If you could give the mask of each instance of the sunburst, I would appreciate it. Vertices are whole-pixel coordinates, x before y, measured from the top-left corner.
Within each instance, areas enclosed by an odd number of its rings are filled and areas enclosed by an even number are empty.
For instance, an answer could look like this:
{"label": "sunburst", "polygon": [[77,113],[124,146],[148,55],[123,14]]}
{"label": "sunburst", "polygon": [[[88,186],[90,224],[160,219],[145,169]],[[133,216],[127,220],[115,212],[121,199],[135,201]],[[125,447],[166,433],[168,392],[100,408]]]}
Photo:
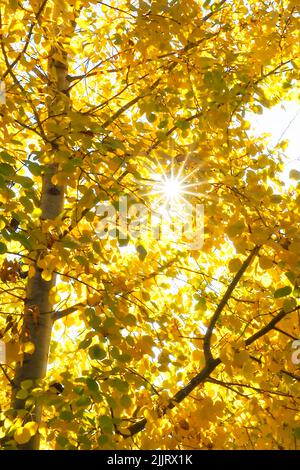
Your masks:
{"label": "sunburst", "polygon": [[[140,197],[150,212],[147,218],[147,226],[150,236],[157,240],[164,240],[182,247],[190,246],[194,249],[200,247],[199,243],[203,238],[203,200],[204,194],[201,185],[207,183],[196,178],[203,167],[202,162],[192,169],[187,164],[189,157],[186,158],[166,159],[164,166],[157,158],[153,167],[147,169],[149,177],[142,179],[143,183],[141,188]],[[139,183],[141,186],[141,179]]]}
{"label": "sunburst", "polygon": [[185,205],[191,205],[190,198],[192,196],[201,196],[200,185],[204,183],[199,181],[191,182],[192,178],[201,166],[197,166],[193,171],[187,171],[186,165],[188,158],[187,156],[179,167],[174,163],[174,159],[168,162],[168,167],[166,171],[156,158],[156,163],[155,170],[151,172],[150,178],[144,181],[144,185],[150,186],[149,191],[144,195],[150,195],[154,198],[153,205],[156,211],[158,208],[160,213],[170,211],[174,214],[174,211],[180,213],[181,208]]}

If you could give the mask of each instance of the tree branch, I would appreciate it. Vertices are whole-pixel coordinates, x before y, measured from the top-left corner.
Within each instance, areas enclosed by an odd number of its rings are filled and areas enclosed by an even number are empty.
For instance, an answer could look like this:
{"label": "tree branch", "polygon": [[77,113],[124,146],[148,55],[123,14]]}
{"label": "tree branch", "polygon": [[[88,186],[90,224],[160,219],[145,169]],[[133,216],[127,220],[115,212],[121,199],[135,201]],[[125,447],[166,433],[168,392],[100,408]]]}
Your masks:
{"label": "tree branch", "polygon": [[66,316],[75,312],[81,307],[83,307],[86,305],[83,303],[79,303],[73,306],[72,306],[60,311],[55,311],[52,315],[52,320],[55,321],[62,318],[66,317]]}
{"label": "tree branch", "polygon": [[[183,400],[201,383],[207,380],[218,365],[222,363],[220,358],[213,359],[213,357],[196,376],[194,376],[188,384],[177,392],[170,400],[167,406],[166,406],[160,410],[160,415],[163,416],[168,410],[172,409]],[[289,312],[282,311],[277,315],[263,328],[247,339],[245,343],[247,346],[253,343],[260,338],[273,329],[276,324],[287,315],[293,312],[300,310],[300,306],[299,306]],[[147,422],[147,418],[142,418],[141,420],[131,425],[123,435],[124,438],[131,437],[144,429]],[[285,373],[296,380],[300,380],[300,377],[286,371],[281,371]],[[260,247],[256,247],[257,253]]]}
{"label": "tree branch", "polygon": [[292,310],[288,312],[286,312],[282,310],[274,317],[272,319],[267,325],[257,332],[251,336],[245,341],[245,345],[247,346],[251,344],[274,328],[275,325],[282,319],[287,315],[296,311],[300,310],[300,306],[298,306]]}
{"label": "tree branch", "polygon": [[28,48],[33,31],[34,27],[38,21],[39,17],[41,14],[48,0],[43,0],[36,15],[36,22],[34,21],[32,22],[28,32],[28,34],[23,48],[17,56],[12,63],[7,62],[7,69],[4,73],[2,77],[3,81],[5,77],[12,72],[12,70],[26,52],[27,48]]}
{"label": "tree branch", "polygon": [[260,246],[256,246],[250,253],[247,258],[243,263],[241,267],[234,277],[232,281],[226,291],[221,301],[218,305],[216,310],[212,317],[209,325],[204,337],[204,343],[203,343],[205,359],[207,363],[212,362],[213,358],[211,351],[211,338],[213,330],[223,310],[231,296],[232,293],[235,288],[243,275],[251,263],[253,259],[259,252]]}
{"label": "tree branch", "polygon": [[[206,381],[222,386],[227,387],[225,388],[237,386],[238,387],[247,388],[255,391],[262,394],[267,394],[271,395],[272,394],[280,396],[288,397],[289,398],[293,398],[293,396],[287,393],[277,391],[273,390],[266,390],[250,385],[237,382],[226,382],[212,378],[210,378]],[[240,393],[238,391],[233,388],[230,389],[236,393]],[[244,395],[242,395],[246,397],[248,396]]]}

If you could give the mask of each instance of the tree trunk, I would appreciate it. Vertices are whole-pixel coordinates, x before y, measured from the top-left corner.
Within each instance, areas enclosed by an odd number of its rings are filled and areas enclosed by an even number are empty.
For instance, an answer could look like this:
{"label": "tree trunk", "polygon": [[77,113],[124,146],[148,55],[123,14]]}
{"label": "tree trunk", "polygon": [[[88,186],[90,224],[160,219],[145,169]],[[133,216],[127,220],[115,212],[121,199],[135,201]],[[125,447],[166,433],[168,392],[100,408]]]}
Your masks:
{"label": "tree trunk", "polygon": [[[17,366],[14,381],[15,386],[12,398],[12,407],[16,410],[24,409],[26,400],[15,397],[22,381],[30,379],[34,381],[44,378],[46,374],[52,326],[53,322],[51,313],[53,306],[49,299],[49,292],[56,282],[56,277],[53,273],[51,281],[45,281],[41,275],[41,270],[35,262],[35,276],[28,280],[21,341],[29,341],[33,343],[35,348],[33,354],[24,354],[23,362]],[[48,119],[54,119],[57,125],[67,112],[69,107],[69,98],[67,92],[68,85],[67,76],[67,56],[61,47],[52,47],[48,64],[49,77],[49,90]],[[59,148],[59,143],[62,138],[61,136],[52,134],[49,140],[53,142],[52,147],[52,159],[43,178],[40,205],[41,211],[41,220],[55,219],[63,209],[64,203],[64,187],[53,184],[51,178],[58,172],[58,165],[55,161],[55,153]],[[20,449],[33,450],[39,448],[39,432],[27,443],[19,447]],[[30,411],[30,421],[41,422],[41,406],[34,404]],[[49,250],[45,249],[44,253],[39,253],[40,258],[44,257]],[[50,117],[60,114],[59,119]]]}

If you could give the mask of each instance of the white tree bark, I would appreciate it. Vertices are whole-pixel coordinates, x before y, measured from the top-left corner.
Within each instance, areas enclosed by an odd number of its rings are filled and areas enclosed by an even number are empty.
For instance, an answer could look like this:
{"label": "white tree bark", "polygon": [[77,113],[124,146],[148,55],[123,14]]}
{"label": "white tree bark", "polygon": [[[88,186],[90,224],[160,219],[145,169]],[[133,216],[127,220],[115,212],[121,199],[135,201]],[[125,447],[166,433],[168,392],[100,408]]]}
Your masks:
{"label": "white tree bark", "polygon": [[[49,299],[49,292],[56,282],[56,278],[53,273],[51,281],[45,281],[41,276],[41,269],[35,264],[36,271],[34,277],[28,280],[22,336],[21,341],[30,341],[35,345],[33,354],[24,354],[23,362],[17,366],[14,381],[14,387],[12,402],[12,407],[17,410],[24,409],[26,400],[16,398],[21,382],[29,379],[36,380],[44,378],[46,374],[53,321],[53,316],[49,313],[54,309]],[[68,83],[67,78],[67,55],[53,46],[49,64],[49,94],[52,98],[48,107],[48,117],[55,116],[57,107],[63,106],[63,111],[60,120],[67,111],[69,106],[69,98],[67,94]],[[54,162],[48,165],[48,172],[43,178],[40,204],[42,220],[54,219],[63,211],[64,199],[64,187],[53,184],[51,178],[58,172],[58,165]],[[20,448],[30,450],[39,448],[39,436],[37,432],[34,437]],[[30,419],[40,423],[42,411],[40,407],[35,404],[30,411]],[[60,138],[52,135],[53,145],[53,154],[58,150]],[[63,60],[52,59],[53,54],[59,53],[63,56]],[[30,307],[39,312],[38,319],[32,315]],[[47,254],[46,248],[42,256]]]}

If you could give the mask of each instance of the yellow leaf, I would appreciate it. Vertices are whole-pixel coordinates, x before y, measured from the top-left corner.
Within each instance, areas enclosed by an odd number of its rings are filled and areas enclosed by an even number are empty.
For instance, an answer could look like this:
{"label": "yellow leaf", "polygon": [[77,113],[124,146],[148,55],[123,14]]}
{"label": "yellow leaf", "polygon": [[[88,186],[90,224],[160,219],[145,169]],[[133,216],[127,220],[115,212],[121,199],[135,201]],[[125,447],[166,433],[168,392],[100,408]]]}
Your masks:
{"label": "yellow leaf", "polygon": [[239,220],[234,223],[229,225],[227,228],[227,233],[230,238],[234,238],[236,236],[240,234],[244,231],[245,227],[244,222],[241,220]]}
{"label": "yellow leaf", "polygon": [[32,435],[29,429],[28,429],[24,427],[21,427],[17,429],[14,434],[14,438],[17,443],[21,445],[26,443],[31,439]]}
{"label": "yellow leaf", "polygon": [[221,351],[219,356],[220,356],[221,361],[225,364],[231,364],[232,361],[234,357],[234,352],[232,346],[229,344],[227,344]]}
{"label": "yellow leaf", "polygon": [[230,260],[228,265],[230,272],[236,272],[241,268],[242,264],[241,260],[237,258]]}
{"label": "yellow leaf", "polygon": [[265,256],[260,256],[259,260],[259,264],[262,269],[269,269],[273,267],[273,262],[269,257]]}
{"label": "yellow leaf", "polygon": [[289,246],[289,251],[294,252],[292,253],[298,254],[300,251],[300,239],[296,239],[292,241]]}
{"label": "yellow leaf", "polygon": [[52,278],[52,271],[50,271],[46,269],[42,271],[41,277],[46,281],[50,281]]}
{"label": "yellow leaf", "polygon": [[37,431],[38,427],[38,423],[33,421],[29,421],[31,422],[27,422],[24,426],[24,429],[28,430],[31,436],[35,435]]}
{"label": "yellow leaf", "polygon": [[33,218],[39,218],[41,216],[42,212],[43,211],[39,208],[35,208],[32,213],[31,216]]}
{"label": "yellow leaf", "polygon": [[204,355],[203,356],[203,351],[199,349],[197,349],[192,352],[192,359],[195,361],[199,361],[203,359]]}
{"label": "yellow leaf", "polygon": [[6,356],[6,363],[9,365],[14,362],[16,362],[20,361],[22,357],[22,353],[20,353],[20,347],[19,343],[11,341],[10,340],[7,344],[6,342],[6,350],[5,348]]}
{"label": "yellow leaf", "polygon": [[233,363],[234,365],[238,367],[242,367],[246,362],[249,358],[249,354],[245,351],[238,351],[238,352],[234,354]]}
{"label": "yellow leaf", "polygon": [[39,434],[43,436],[45,438],[47,435],[47,431],[48,429],[44,423],[40,423],[39,428]]}
{"label": "yellow leaf", "polygon": [[35,349],[35,347],[33,343],[31,342],[27,342],[25,343],[24,343],[22,348],[25,353],[29,354],[33,354],[33,353]]}
{"label": "yellow leaf", "polygon": [[30,279],[34,277],[36,272],[35,267],[32,265],[31,265],[28,272],[28,276]]}

